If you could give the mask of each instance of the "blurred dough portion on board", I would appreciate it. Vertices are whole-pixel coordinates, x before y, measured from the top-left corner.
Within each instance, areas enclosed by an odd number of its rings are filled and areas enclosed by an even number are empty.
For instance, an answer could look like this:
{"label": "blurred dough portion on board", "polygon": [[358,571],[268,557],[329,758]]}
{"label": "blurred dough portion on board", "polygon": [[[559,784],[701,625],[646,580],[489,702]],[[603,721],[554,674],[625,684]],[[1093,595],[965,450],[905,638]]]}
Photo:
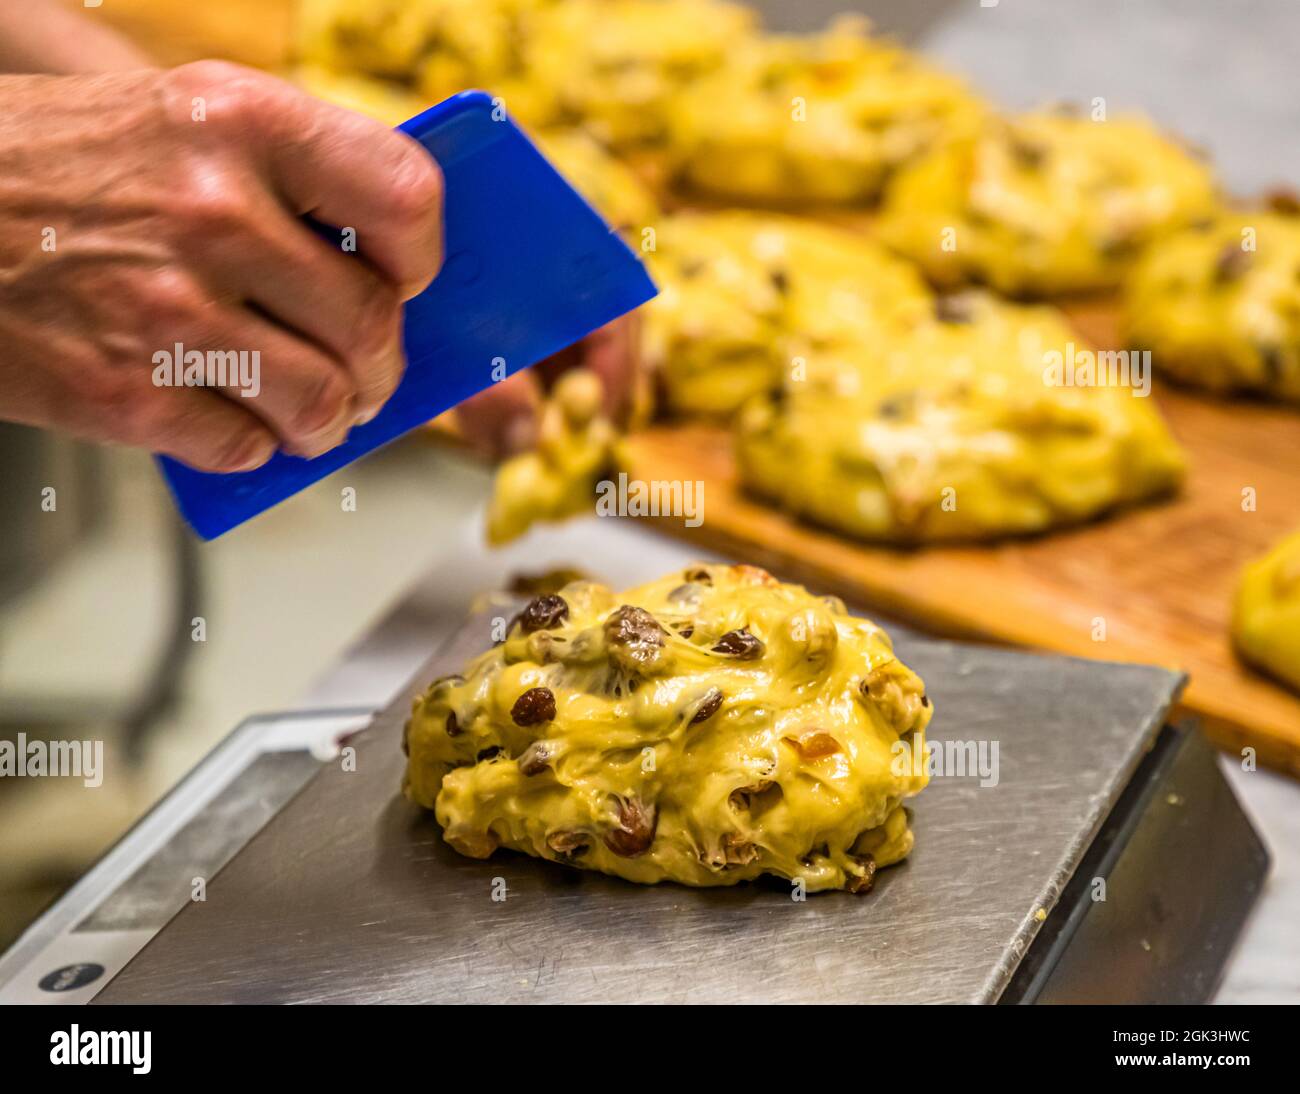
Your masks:
{"label": "blurred dough portion on board", "polygon": [[1246,567],[1241,577],[1237,592],[1232,628],[1234,643],[1243,659],[1300,690],[1300,531],[1284,539],[1262,558]]}
{"label": "blurred dough portion on board", "polygon": [[532,601],[511,624],[505,642],[468,664],[462,673],[435,681],[415,703],[403,743],[409,758],[403,789],[409,799],[435,811],[447,842],[468,857],[487,858],[498,846],[647,884],[668,880],[699,886],[728,885],[767,874],[802,882],[807,890],[869,890],[877,869],[905,858],[914,842],[902,802],[926,786],[924,767],[899,762],[900,738],[921,758],[931,709],[922,681],[895,657],[888,636],[872,622],[847,615],[842,603],[781,582],[754,566],[698,566],[620,594],[586,581]]}
{"label": "blurred dough portion on board", "polygon": [[616,158],[595,139],[580,129],[547,129],[532,135],[541,149],[554,165],[615,229],[629,233],[629,243],[635,247],[640,245],[636,233],[653,223],[659,214],[655,196],[634,171]]}
{"label": "blurred dough portion on board", "polygon": [[940,299],[935,318],[923,320],[887,343],[847,345],[809,359],[806,380],[788,383],[776,397],[755,399],[738,417],[737,454],[742,481],[751,491],[816,524],[868,540],[907,543],[987,539],[1042,531],[1087,520],[1119,505],[1147,500],[1175,489],[1182,477],[1184,459],[1152,403],[1127,386],[1064,386],[1046,372],[1051,352],[1066,356],[1076,336],[1055,309],[1006,304],[980,293]]}
{"label": "blurred dough portion on board", "polygon": [[502,97],[510,113],[527,124],[543,124],[551,108],[551,96],[525,79],[522,49],[532,19],[556,0],[302,0],[298,18],[298,60],[327,69],[389,79],[415,88],[430,105],[469,88],[480,88]]}
{"label": "blurred dough portion on board", "polygon": [[888,173],[944,139],[977,128],[987,109],[961,81],[928,65],[916,55],[888,41],[869,36],[866,20],[842,16],[822,32],[805,36],[769,35],[742,40],[730,53],[725,66],[687,86],[671,100],[671,157],[686,188],[704,194],[759,204],[862,203],[875,199]]}
{"label": "blurred dough portion on board", "polygon": [[299,0],[296,15],[296,57],[301,63],[341,71],[405,81],[410,79],[425,47],[425,22],[432,5],[419,2],[404,3],[399,0]]}
{"label": "blurred dough portion on board", "polygon": [[896,311],[928,306],[929,292],[914,270],[861,233],[780,215],[732,210],[714,213],[682,213],[662,219],[655,236],[654,250],[645,256],[661,291],[644,309],[646,361],[659,377],[670,410],[718,416],[732,414],[749,396],[774,389],[805,347],[844,339],[876,337]]}
{"label": "blurred dough portion on board", "polygon": [[558,123],[581,125],[599,139],[616,147],[641,147],[661,144],[666,135],[669,97],[685,83],[722,66],[728,55],[756,32],[757,18],[749,8],[720,0],[567,0],[549,5],[530,22],[522,46],[533,95],[553,95],[552,111]]}
{"label": "blurred dough portion on board", "polygon": [[1300,402],[1300,216],[1260,210],[1252,212],[1226,212],[1197,224],[1153,245],[1135,270],[1126,287],[1123,318],[1130,342],[1151,350],[1155,366],[1180,381],[1219,392],[1250,392]]}
{"label": "blurred dough portion on board", "polygon": [[947,288],[981,283],[1007,295],[1037,297],[1116,288],[1146,244],[1213,211],[1216,203],[1213,178],[1209,168],[1142,118],[1124,116],[1101,122],[1053,111],[990,121],[978,136],[956,139],[901,169],[887,189],[877,227],[883,240],[917,263],[935,284]]}

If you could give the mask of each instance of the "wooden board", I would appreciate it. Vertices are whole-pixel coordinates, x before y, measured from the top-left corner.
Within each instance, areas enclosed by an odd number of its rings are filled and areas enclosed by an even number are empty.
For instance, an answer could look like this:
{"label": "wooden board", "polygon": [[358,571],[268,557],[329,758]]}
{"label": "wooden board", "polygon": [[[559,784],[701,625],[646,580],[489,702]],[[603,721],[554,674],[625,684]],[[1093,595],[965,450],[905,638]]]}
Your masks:
{"label": "wooden board", "polygon": [[[656,526],[732,555],[754,561],[936,633],[1056,651],[1096,659],[1157,664],[1191,673],[1181,709],[1200,716],[1212,740],[1229,751],[1254,746],[1260,762],[1300,776],[1300,697],[1241,664],[1232,653],[1228,631],[1234,585],[1240,568],[1300,525],[1300,412],[1245,401],[1219,402],[1161,385],[1157,376],[1156,400],[1190,456],[1190,476],[1180,497],[1061,533],[995,545],[899,550],[862,545],[802,524],[750,498],[738,486],[728,432],[724,428],[695,424],[658,426],[632,438],[630,475],[639,479],[704,480],[704,521],[698,529],[685,528],[679,520],[660,519]],[[1097,304],[1068,308],[1077,327],[1096,344],[1117,346],[1112,307]],[[1242,491],[1254,487],[1258,510],[1242,511]],[[1097,619],[1105,622],[1105,640],[1093,640]]]}

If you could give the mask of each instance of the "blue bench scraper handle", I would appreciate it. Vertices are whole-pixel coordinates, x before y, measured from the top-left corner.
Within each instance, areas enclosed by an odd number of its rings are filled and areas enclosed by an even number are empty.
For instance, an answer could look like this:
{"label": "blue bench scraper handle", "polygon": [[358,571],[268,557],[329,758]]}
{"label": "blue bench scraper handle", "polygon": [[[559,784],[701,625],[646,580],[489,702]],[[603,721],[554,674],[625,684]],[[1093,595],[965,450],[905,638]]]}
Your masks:
{"label": "blue bench scraper handle", "polygon": [[200,472],[164,455],[157,461],[184,518],[203,539],[214,538],[492,385],[494,365],[508,375],[544,359],[653,297],[657,290],[637,257],[556,171],[531,142],[483,91],[466,91],[400,125],[436,158],[445,179],[445,262],[430,287],[406,304],[403,335],[408,369],[391,399],[371,422],[354,428],[344,444],[312,460],[278,453],[256,471],[227,474]]}

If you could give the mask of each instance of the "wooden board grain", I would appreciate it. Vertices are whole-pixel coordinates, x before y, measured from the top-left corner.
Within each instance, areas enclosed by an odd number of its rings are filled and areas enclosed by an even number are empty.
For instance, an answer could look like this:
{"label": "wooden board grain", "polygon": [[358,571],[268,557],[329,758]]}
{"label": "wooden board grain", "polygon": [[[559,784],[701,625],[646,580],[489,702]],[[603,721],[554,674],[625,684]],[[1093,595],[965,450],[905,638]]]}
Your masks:
{"label": "wooden board grain", "polygon": [[[735,556],[758,562],[931,631],[1100,659],[1150,663],[1187,671],[1191,678],[1181,709],[1200,716],[1211,739],[1228,751],[1253,746],[1261,762],[1300,776],[1300,697],[1240,663],[1232,652],[1228,629],[1235,583],[1241,567],[1300,525],[1300,412],[1243,401],[1220,402],[1160,385],[1157,377],[1156,400],[1192,459],[1188,481],[1179,497],[1060,533],[994,545],[901,550],[864,545],[803,524],[747,496],[738,485],[728,432],[722,427],[695,424],[661,425],[631,438],[629,474],[639,479],[704,480],[704,521],[697,530],[665,517],[656,526]],[[1104,303],[1066,309],[1095,344],[1115,345],[1113,309]],[[1254,488],[1258,509],[1243,511],[1243,489]],[[1098,621],[1104,621],[1104,638],[1097,641]]]}

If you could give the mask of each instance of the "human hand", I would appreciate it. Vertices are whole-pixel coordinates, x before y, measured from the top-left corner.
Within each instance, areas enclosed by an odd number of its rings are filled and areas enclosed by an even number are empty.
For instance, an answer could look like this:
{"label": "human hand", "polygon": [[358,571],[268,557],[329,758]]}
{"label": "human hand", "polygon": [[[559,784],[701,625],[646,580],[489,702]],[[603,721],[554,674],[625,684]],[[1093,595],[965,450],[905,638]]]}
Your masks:
{"label": "human hand", "polygon": [[[317,456],[341,442],[351,427],[377,413],[402,376],[401,303],[430,284],[442,258],[441,175],[430,156],[413,140],[378,123],[319,101],[272,77],[222,62],[201,62],[173,69],[94,77],[0,77],[0,417],[163,452],[207,471],[251,470],[280,449],[301,456]],[[242,377],[214,386],[168,386],[157,383],[158,353],[171,354],[177,344],[208,356],[257,350],[261,371],[256,386]],[[303,216],[355,231],[356,255],[312,232]]]}
{"label": "human hand", "polygon": [[561,353],[529,369],[513,374],[460,405],[455,412],[458,425],[470,444],[489,459],[502,459],[533,447],[537,441],[543,399],[560,375],[575,367],[584,367],[601,379],[604,395],[604,415],[612,422],[624,426],[646,396],[639,349],[640,321],[636,312],[621,317]]}

